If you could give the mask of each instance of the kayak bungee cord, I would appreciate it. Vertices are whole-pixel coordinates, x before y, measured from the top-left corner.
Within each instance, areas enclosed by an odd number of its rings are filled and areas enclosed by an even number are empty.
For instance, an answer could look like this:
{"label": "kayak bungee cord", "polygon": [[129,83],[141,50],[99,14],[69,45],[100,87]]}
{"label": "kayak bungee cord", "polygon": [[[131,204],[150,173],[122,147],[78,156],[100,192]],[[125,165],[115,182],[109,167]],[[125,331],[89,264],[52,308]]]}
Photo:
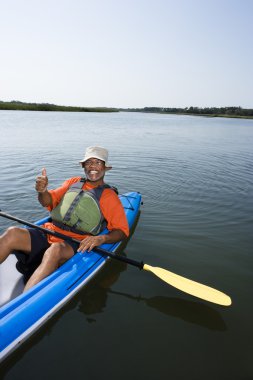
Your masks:
{"label": "kayak bungee cord", "polygon": [[[134,210],[134,208],[132,204],[129,199],[131,197],[130,196],[123,194],[121,194],[121,196],[126,198],[129,203],[131,211],[132,210]],[[135,199],[136,198],[132,197],[131,198]]]}
{"label": "kayak bungee cord", "polygon": [[[222,292],[213,288],[191,280],[159,267],[152,267],[152,266],[114,253],[106,250],[99,247],[96,247],[93,251],[110,257],[117,260],[122,261],[126,263],[137,267],[144,270],[152,273],[163,281],[172,286],[186,293],[209,302],[215,303],[224,306],[230,306],[232,302],[230,297]],[[50,230],[15,217],[0,211],[0,216],[17,222],[42,231],[48,234],[55,236],[67,241],[71,241],[75,242],[80,243],[80,241],[67,236],[58,232]]]}

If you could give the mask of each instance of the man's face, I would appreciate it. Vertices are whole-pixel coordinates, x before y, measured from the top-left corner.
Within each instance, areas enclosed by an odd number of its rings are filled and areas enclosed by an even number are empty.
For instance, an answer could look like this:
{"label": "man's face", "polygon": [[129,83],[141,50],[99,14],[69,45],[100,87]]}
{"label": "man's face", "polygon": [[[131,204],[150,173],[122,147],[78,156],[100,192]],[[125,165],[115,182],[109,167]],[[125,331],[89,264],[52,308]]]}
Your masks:
{"label": "man's face", "polygon": [[96,182],[102,180],[105,174],[105,172],[106,170],[104,161],[95,158],[91,158],[89,159],[83,163],[84,171],[85,169],[85,174],[88,180],[92,182]]}

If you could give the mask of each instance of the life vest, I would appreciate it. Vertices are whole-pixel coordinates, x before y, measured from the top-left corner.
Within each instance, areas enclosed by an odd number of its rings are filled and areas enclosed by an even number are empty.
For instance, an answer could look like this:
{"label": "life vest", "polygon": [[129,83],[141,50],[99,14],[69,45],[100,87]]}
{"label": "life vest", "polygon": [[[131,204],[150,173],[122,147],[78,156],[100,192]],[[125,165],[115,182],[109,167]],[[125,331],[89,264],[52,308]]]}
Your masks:
{"label": "life vest", "polygon": [[83,190],[82,188],[87,179],[83,179],[73,184],[64,195],[59,204],[52,210],[51,215],[53,224],[64,230],[70,231],[82,235],[86,234],[97,235],[106,227],[106,221],[101,211],[99,203],[102,193],[105,188],[110,188],[117,192],[117,189],[106,184],[102,185],[90,190]]}

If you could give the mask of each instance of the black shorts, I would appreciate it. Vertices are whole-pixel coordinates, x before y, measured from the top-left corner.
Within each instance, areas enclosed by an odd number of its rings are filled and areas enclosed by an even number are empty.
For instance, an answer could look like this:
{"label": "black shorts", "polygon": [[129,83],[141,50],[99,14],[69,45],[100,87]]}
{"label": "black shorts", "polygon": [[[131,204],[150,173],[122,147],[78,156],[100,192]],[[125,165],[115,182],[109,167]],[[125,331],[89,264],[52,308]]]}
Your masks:
{"label": "black shorts", "polygon": [[[30,234],[31,240],[31,252],[28,254],[24,252],[20,251],[13,251],[12,253],[17,257],[18,261],[16,265],[17,270],[23,274],[28,279],[40,264],[42,260],[44,254],[46,250],[50,247],[51,243],[48,243],[47,236],[43,231],[33,228],[27,228]],[[72,248],[74,252],[76,252],[80,244],[70,241],[66,241]]]}

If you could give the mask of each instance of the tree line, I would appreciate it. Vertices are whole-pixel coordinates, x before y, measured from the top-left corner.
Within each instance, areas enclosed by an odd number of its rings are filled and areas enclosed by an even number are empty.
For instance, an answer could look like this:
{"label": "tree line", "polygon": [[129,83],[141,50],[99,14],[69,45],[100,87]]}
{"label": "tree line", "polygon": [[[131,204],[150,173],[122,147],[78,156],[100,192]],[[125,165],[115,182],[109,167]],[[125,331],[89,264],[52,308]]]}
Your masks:
{"label": "tree line", "polygon": [[121,111],[130,112],[138,112],[155,113],[170,114],[193,115],[205,116],[214,117],[232,117],[253,118],[253,109],[246,109],[239,106],[233,107],[207,107],[203,108],[197,107],[174,108],[156,107],[132,108],[118,108],[96,107],[86,107],[64,106],[57,105],[46,103],[26,103],[14,100],[9,102],[0,101],[0,110],[16,110],[39,111],[50,111],[73,112],[117,112]]}
{"label": "tree line", "polygon": [[15,101],[6,102],[0,101],[0,110],[16,110],[39,111],[50,111],[73,112],[117,112],[118,110],[114,108],[98,107],[83,107],[67,106],[63,106],[46,103],[26,103],[13,100]]}
{"label": "tree line", "polygon": [[239,106],[235,107],[208,107],[202,108],[198,107],[194,107],[190,107],[182,108],[175,108],[153,107],[148,107],[131,109],[127,109],[127,111],[144,112],[158,113],[175,114],[198,115],[207,116],[211,116],[216,117],[214,116],[231,117],[238,117],[253,118],[253,109],[246,109]]}

